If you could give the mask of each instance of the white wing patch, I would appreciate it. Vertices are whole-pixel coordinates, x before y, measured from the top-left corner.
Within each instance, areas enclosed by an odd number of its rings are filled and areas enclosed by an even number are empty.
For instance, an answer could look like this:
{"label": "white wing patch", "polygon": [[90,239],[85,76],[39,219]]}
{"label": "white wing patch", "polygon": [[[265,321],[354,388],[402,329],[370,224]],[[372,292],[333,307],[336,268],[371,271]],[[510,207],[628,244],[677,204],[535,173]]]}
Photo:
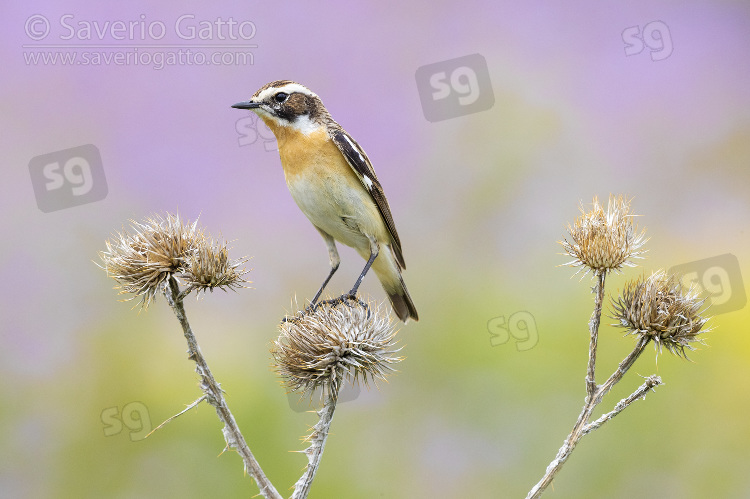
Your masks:
{"label": "white wing patch", "polygon": [[[351,140],[347,134],[343,134],[343,138],[347,141],[352,148],[357,154],[359,158],[363,163],[366,162],[365,159],[359,151],[359,149]],[[371,186],[372,182],[367,179],[370,183]]]}
{"label": "white wing patch", "polygon": [[[342,134],[344,139],[351,147],[353,151],[355,151],[359,159],[363,164],[367,164],[367,162],[361,153],[359,148],[353,143],[347,133]],[[373,185],[373,181],[367,175],[361,174],[361,180],[367,189],[371,192]]]}

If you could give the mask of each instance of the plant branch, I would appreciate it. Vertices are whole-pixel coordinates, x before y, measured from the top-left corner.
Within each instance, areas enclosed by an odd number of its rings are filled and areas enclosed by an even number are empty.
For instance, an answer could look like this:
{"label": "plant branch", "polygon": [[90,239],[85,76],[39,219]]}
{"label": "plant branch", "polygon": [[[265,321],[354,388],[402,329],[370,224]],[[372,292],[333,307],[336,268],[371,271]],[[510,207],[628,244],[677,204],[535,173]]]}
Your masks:
{"label": "plant branch", "polygon": [[183,303],[184,296],[180,291],[177,280],[171,275],[164,288],[165,296],[181,325],[188,344],[188,358],[196,362],[196,371],[201,379],[200,386],[205,395],[207,402],[215,408],[219,418],[225,425],[222,431],[228,448],[235,448],[243,459],[246,471],[254,478],[258,485],[261,493],[266,499],[281,499],[282,497],[266,476],[250,450],[233,416],[228,407],[219,384],[213,376],[200,350],[187,318]]}
{"label": "plant branch", "polygon": [[[615,371],[604,384],[596,388],[593,393],[587,395],[583,409],[571,432],[559,450],[555,458],[548,466],[544,476],[531,490],[527,496],[527,499],[539,498],[553,480],[583,436],[596,429],[622,411],[633,401],[642,396],[650,389],[662,382],[656,375],[648,378],[647,382],[627,398],[619,402],[614,410],[593,423],[588,423],[593,412],[602,399],[630,368],[642,353],[649,341],[648,338],[640,337],[633,351],[620,363]],[[596,315],[596,308],[592,320],[592,343],[594,351],[596,347],[595,329],[598,329],[598,324],[601,311],[601,305],[599,305],[599,316]],[[595,350],[589,360],[589,373],[593,373],[595,355]],[[587,389],[590,385],[588,375],[587,377]],[[593,327],[593,322],[596,317],[596,328]],[[603,283],[603,276],[598,282]]]}
{"label": "plant branch", "polygon": [[637,399],[645,397],[648,391],[652,390],[663,382],[659,376],[652,375],[634,392],[629,396],[621,400],[614,408],[611,412],[603,415],[595,421],[586,425],[583,430],[583,436],[597,429],[605,423],[616,416]]}
{"label": "plant branch", "polygon": [[313,432],[305,439],[311,444],[304,452],[308,458],[308,465],[304,473],[295,485],[295,489],[291,499],[306,499],[308,495],[313,481],[321,460],[336,406],[339,386],[333,387],[334,383],[328,383],[327,388],[327,393],[324,406],[318,413],[319,419],[318,423],[313,428]]}
{"label": "plant branch", "polygon": [[170,417],[166,420],[160,424],[150,432],[143,438],[147,438],[160,429],[178,417],[182,415],[198,405],[200,403],[206,400],[207,396],[204,394],[199,398],[195,401],[190,404],[182,411]]}
{"label": "plant branch", "polygon": [[587,402],[577,420],[572,431],[565,441],[554,459],[548,466],[543,477],[530,491],[527,496],[527,499],[538,498],[553,480],[574,449],[581,437],[584,426],[590,417],[595,405],[590,402],[587,396]]}
{"label": "plant branch", "polygon": [[598,270],[595,275],[597,280],[594,288],[595,298],[595,304],[593,313],[589,322],[590,336],[589,356],[586,379],[587,397],[591,400],[597,388],[595,376],[596,357],[598,342],[598,334],[601,318],[603,300],[606,275],[606,271]]}
{"label": "plant branch", "polygon": [[599,388],[596,394],[596,403],[598,404],[601,400],[611,389],[615,384],[621,380],[624,375],[640,356],[649,342],[650,342],[650,337],[644,336],[640,336],[633,351],[620,363],[615,371]]}

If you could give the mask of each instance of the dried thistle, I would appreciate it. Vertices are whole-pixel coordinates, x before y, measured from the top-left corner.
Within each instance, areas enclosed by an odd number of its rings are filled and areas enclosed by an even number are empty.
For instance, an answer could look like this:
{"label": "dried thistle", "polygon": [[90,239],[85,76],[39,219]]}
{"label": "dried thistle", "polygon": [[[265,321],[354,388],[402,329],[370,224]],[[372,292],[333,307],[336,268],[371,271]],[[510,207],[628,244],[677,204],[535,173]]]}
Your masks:
{"label": "dried thistle", "polygon": [[187,259],[187,264],[182,277],[187,285],[187,291],[194,289],[204,292],[218,287],[226,291],[228,289],[235,290],[242,287],[246,281],[243,277],[247,270],[240,267],[248,260],[244,259],[229,260],[228,251],[226,244],[201,234],[201,238],[193,253]]}
{"label": "dried thistle", "polygon": [[589,322],[590,336],[586,383],[587,393],[583,408],[573,428],[542,477],[527,494],[527,499],[538,499],[553,481],[583,436],[599,428],[637,400],[645,397],[647,393],[662,384],[661,377],[650,375],[641,386],[614,406],[613,410],[592,422],[593,413],[602,400],[632,367],[652,339],[660,353],[662,345],[677,356],[685,356],[685,350],[694,350],[693,343],[702,341],[697,338],[707,320],[699,314],[705,300],[698,299],[696,289],[684,291],[678,279],[661,271],[628,283],[620,297],[612,300],[613,318],[619,321],[617,325],[638,337],[634,348],[621,362],[604,383],[598,384],[595,377],[598,337],[605,283],[608,272],[612,270],[620,271],[623,266],[635,266],[631,259],[640,258],[646,241],[644,231],[638,232],[632,221],[629,202],[621,197],[610,196],[607,212],[594,197],[592,211],[582,213],[568,229],[571,238],[560,242],[568,255],[574,259],[566,265],[580,267],[577,273],[585,269],[584,275],[592,270],[596,278],[594,311]]}
{"label": "dried thistle", "polygon": [[685,290],[677,277],[673,275],[668,275],[663,271],[657,271],[648,277],[642,276],[635,280],[627,283],[621,296],[612,300],[613,314],[612,318],[619,322],[614,325],[628,329],[628,333],[654,340],[656,346],[660,352],[662,346],[675,355],[686,357],[685,350],[694,350],[693,343],[704,343],[697,336],[709,330],[702,330],[708,319],[700,314],[706,299],[700,299],[695,288]]}
{"label": "dried thistle", "polygon": [[580,268],[576,273],[585,269],[584,275],[590,271],[597,273],[606,273],[613,270],[618,271],[624,266],[636,266],[631,260],[640,257],[646,251],[641,249],[646,241],[645,230],[639,233],[633,221],[634,215],[630,214],[630,202],[621,196],[610,196],[606,213],[599,203],[598,198],[594,197],[591,210],[586,212],[581,204],[581,214],[568,229],[570,241],[566,238],[559,242],[567,253],[573,260],[564,264]]}
{"label": "dried thistle", "polygon": [[385,379],[386,375],[395,369],[391,366],[403,359],[394,355],[401,349],[396,347],[395,330],[389,315],[383,315],[378,307],[374,310],[357,301],[352,300],[338,303],[322,302],[316,308],[280,325],[280,334],[271,350],[276,370],[290,390],[311,394],[318,388],[327,388],[336,396],[344,379],[348,377],[356,383],[361,378],[367,384],[369,380]]}
{"label": "dried thistle", "polygon": [[136,297],[140,296],[142,305],[146,308],[172,275],[183,279],[187,282],[186,294],[195,289],[202,291],[216,287],[236,289],[246,282],[243,277],[247,271],[239,268],[246,259],[229,260],[226,245],[214,240],[197,227],[197,222],[183,223],[179,216],[168,213],[165,218],[158,215],[148,218],[144,223],[131,220],[132,233],[122,231],[106,242],[107,250],[99,253],[103,265],[99,265],[119,284],[114,288],[120,290],[120,294],[131,293]]}

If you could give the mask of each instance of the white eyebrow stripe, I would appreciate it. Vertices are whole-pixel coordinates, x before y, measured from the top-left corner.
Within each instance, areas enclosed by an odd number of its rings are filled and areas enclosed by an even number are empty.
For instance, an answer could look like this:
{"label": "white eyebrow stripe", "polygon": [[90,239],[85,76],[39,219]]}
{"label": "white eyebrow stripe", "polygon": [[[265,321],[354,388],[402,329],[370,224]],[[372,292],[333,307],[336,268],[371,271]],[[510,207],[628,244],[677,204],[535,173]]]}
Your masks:
{"label": "white eyebrow stripe", "polygon": [[279,87],[271,87],[264,90],[253,100],[258,101],[262,101],[271,96],[279,92],[283,92],[289,94],[297,92],[314,97],[318,97],[316,94],[306,87],[297,83],[289,83]]}

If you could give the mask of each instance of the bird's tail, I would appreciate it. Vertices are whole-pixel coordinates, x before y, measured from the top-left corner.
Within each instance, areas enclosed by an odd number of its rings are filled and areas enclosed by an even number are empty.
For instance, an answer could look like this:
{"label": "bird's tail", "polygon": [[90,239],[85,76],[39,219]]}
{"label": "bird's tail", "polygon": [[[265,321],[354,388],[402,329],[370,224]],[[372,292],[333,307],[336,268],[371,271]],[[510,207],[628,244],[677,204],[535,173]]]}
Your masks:
{"label": "bird's tail", "polygon": [[395,259],[390,246],[385,247],[381,246],[380,253],[373,263],[372,269],[379,279],[386,293],[397,316],[405,323],[410,319],[418,322],[418,314],[415,306],[411,298],[401,275],[401,271],[399,266]]}

